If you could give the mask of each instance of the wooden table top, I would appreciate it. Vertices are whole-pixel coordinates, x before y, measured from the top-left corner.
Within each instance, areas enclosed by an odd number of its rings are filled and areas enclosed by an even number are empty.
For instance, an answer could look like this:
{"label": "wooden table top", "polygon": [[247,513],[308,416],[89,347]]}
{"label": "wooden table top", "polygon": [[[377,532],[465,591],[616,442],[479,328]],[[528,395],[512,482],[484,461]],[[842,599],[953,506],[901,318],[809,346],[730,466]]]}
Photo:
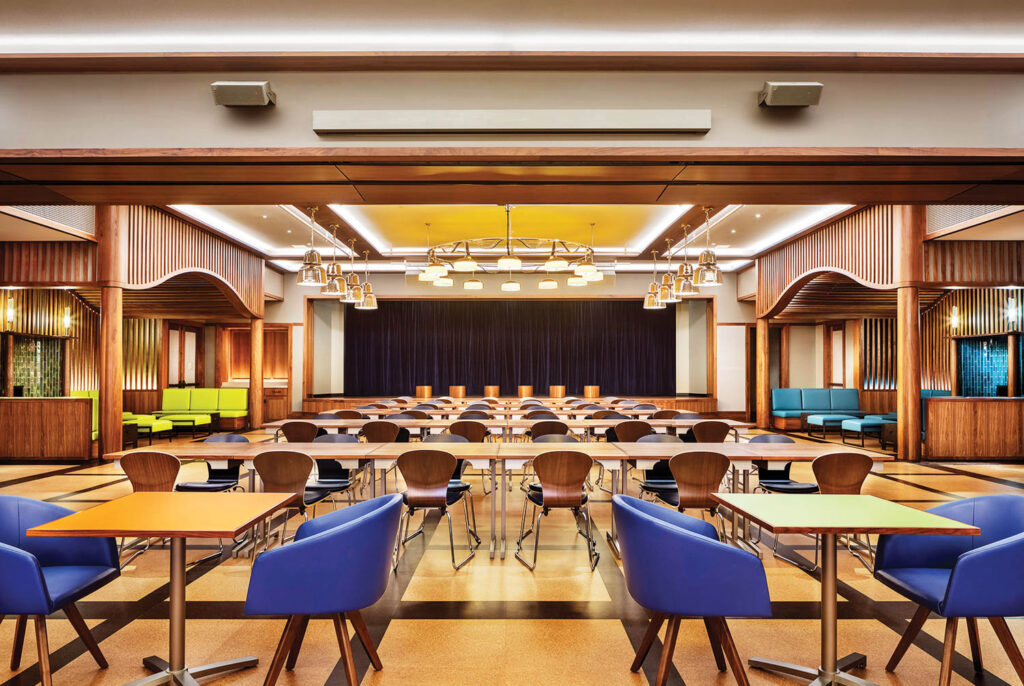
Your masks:
{"label": "wooden table top", "polygon": [[[654,428],[689,428],[702,421],[721,421],[733,428],[750,428],[755,424],[729,419],[720,419],[708,420],[701,418],[680,418],[678,419],[643,419]],[[546,421],[561,421],[571,428],[600,428],[611,427],[630,419],[615,418],[597,419],[589,419],[560,417],[556,419],[550,419]],[[507,426],[514,428],[528,428],[533,424],[544,419],[510,419],[505,422]]]}
{"label": "wooden table top", "polygon": [[805,444],[741,443],[727,441],[723,443],[647,443],[616,443],[630,458],[647,459],[667,459],[681,452],[714,452],[726,455],[729,459],[746,460],[759,459],[773,461],[810,461],[821,455],[836,452],[845,452],[866,454],[876,461],[886,461],[893,460],[890,456],[848,446],[838,446],[834,444]]}
{"label": "wooden table top", "polygon": [[[412,408],[397,406],[392,406],[387,408],[368,408],[356,409],[361,413],[373,416],[384,416],[401,413]],[[480,409],[492,416],[521,416],[532,410],[515,407],[498,407],[486,410]],[[547,410],[561,416],[592,414],[595,410],[587,410],[564,407],[548,407]],[[436,409],[422,411],[432,415],[456,415],[467,410],[466,408],[449,406]],[[647,416],[659,410],[657,409],[644,409],[620,408],[616,407],[614,411],[631,416]],[[329,411],[337,411],[342,408],[337,408]]]}
{"label": "wooden table top", "polygon": [[289,493],[203,493],[181,492],[139,492],[113,500],[30,529],[25,534],[32,537],[68,536],[73,537],[165,537],[232,538],[282,507],[296,496]]}
{"label": "wooden table top", "polygon": [[[468,420],[482,422],[486,427],[498,429],[506,427],[517,428],[528,428],[538,421],[562,421],[572,428],[603,428],[613,426],[628,419],[585,419],[562,416],[554,420],[512,418],[480,420]],[[280,420],[264,423],[263,427],[269,431],[275,431],[289,421],[308,421],[319,427],[327,429],[358,429],[368,422],[379,420],[375,418],[367,419],[342,419],[311,418],[298,420]],[[427,428],[446,428],[458,418],[414,419],[405,419],[389,420],[400,426],[412,429]],[[688,428],[705,419],[695,418],[683,418],[679,419],[645,419],[654,428]],[[751,423],[728,419],[715,419],[725,423],[734,428],[747,428],[754,427]]]}
{"label": "wooden table top", "polygon": [[[359,429],[368,422],[381,420],[376,418],[364,419],[340,419],[311,418],[307,419],[300,419],[280,420],[263,423],[264,428],[275,431],[288,422],[295,421],[305,421],[310,422],[321,428],[332,429]],[[413,429],[428,428],[447,428],[457,419],[451,418],[434,418],[432,419],[402,419],[388,420],[402,427]],[[489,428],[502,429],[506,424],[506,420],[500,419],[492,419],[488,420],[471,420],[481,422]]]}
{"label": "wooden table top", "polygon": [[714,493],[711,498],[774,533],[837,534],[926,534],[979,535],[980,528],[869,495],[768,494]]}

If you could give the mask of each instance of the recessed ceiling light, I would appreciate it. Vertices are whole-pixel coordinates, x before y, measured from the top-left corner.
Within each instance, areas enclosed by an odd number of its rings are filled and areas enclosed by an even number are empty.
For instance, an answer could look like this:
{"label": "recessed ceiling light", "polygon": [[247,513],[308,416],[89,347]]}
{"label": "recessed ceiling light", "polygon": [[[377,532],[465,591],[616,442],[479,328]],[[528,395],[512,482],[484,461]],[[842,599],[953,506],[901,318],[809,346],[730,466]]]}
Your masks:
{"label": "recessed ceiling light", "polygon": [[268,218],[268,215],[262,215],[262,219],[264,219],[264,220]]}
{"label": "recessed ceiling light", "polygon": [[731,234],[735,234],[737,230],[733,229],[731,230]]}
{"label": "recessed ceiling light", "polygon": [[293,231],[290,229],[288,229],[288,233],[290,233]]}

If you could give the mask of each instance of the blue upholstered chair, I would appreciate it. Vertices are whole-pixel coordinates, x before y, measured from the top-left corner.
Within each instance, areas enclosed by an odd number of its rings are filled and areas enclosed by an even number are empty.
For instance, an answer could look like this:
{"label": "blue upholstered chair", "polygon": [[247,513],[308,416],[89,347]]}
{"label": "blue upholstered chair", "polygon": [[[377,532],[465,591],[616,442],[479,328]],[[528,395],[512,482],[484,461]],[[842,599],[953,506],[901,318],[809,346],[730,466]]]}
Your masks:
{"label": "blue upholstered chair", "polygon": [[979,536],[907,535],[882,535],[878,542],[874,575],[882,583],[916,603],[919,607],[886,666],[887,671],[894,671],[930,613],[934,612],[947,620],[939,683],[949,683],[955,651],[956,632],[959,619],[966,618],[976,671],[982,671],[982,660],[976,618],[988,617],[1020,680],[1024,683],[1024,659],[1003,617],[1024,615],[1024,587],[1020,582],[1021,570],[1024,566],[1024,496],[1004,494],[969,498],[933,507],[928,512],[978,527],[981,532]]}
{"label": "blue upholstered chair", "polygon": [[311,616],[327,615],[333,618],[348,684],[354,686],[358,683],[346,621],[351,622],[375,669],[383,668],[360,611],[378,601],[384,593],[389,582],[393,551],[402,510],[402,497],[396,493],[360,503],[306,522],[300,526],[292,543],[262,554],[255,560],[249,585],[245,609],[246,615],[288,615],[288,620],[264,683],[269,686],[276,682],[283,667],[293,668],[298,657],[306,627]]}
{"label": "blue upholstered chair", "polygon": [[28,617],[34,617],[41,683],[45,686],[52,684],[45,616],[62,609],[100,668],[107,668],[108,664],[74,603],[118,577],[119,567],[116,546],[112,538],[66,538],[50,537],[30,538],[25,535],[26,530],[74,513],[74,511],[60,506],[17,496],[0,495],[0,617],[13,614],[17,617],[11,669],[18,670]]}
{"label": "blue upholstered chair", "polygon": [[627,496],[613,495],[612,514],[617,528],[627,589],[636,602],[653,614],[630,671],[638,672],[663,623],[668,622],[655,686],[666,683],[670,669],[681,617],[703,617],[719,671],[726,671],[726,658],[737,682],[747,684],[744,668],[724,617],[770,617],[771,609],[765,572],[760,560],[752,554],[720,542],[714,526],[699,519]]}

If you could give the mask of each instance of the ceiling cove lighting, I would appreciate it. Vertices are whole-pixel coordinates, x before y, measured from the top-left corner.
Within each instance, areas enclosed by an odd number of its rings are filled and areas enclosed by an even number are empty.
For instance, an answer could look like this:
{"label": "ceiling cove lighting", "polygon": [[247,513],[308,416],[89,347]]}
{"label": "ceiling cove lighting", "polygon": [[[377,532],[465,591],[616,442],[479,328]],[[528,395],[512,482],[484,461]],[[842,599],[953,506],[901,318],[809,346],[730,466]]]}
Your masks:
{"label": "ceiling cove lighting", "polygon": [[297,278],[298,285],[309,287],[322,287],[326,285],[327,281],[326,271],[322,265],[322,260],[320,254],[315,248],[315,235],[314,230],[316,213],[318,208],[314,206],[311,208],[309,220],[310,230],[310,238],[309,249],[305,252],[302,265],[299,270]]}
{"label": "ceiling cove lighting", "polygon": [[[280,208],[305,225],[311,222],[311,230],[313,231],[327,242],[332,242],[332,237],[331,233],[319,225],[315,220],[314,212],[308,216],[297,207],[293,205],[279,205]],[[339,246],[344,250],[349,250],[343,243]]]}
{"label": "ceiling cove lighting", "polygon": [[662,234],[670,228],[688,212],[693,206],[692,204],[669,206],[651,223],[650,228],[643,232],[632,245],[627,246],[627,252],[638,256],[642,250],[653,242]]}
{"label": "ceiling cove lighting", "polygon": [[335,204],[328,204],[327,207],[343,220],[381,255],[393,254],[393,247],[371,228],[371,223],[357,206]]}

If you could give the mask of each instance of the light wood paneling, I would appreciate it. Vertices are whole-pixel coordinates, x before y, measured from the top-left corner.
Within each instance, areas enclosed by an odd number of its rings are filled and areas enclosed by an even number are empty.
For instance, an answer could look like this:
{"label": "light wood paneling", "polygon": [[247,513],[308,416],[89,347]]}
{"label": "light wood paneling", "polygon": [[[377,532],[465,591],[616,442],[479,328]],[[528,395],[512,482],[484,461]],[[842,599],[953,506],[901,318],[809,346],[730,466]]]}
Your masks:
{"label": "light wood paneling", "polygon": [[123,327],[124,390],[129,391],[154,390],[159,389],[159,367],[162,324],[160,319],[129,319],[125,318]]}
{"label": "light wood paneling", "polygon": [[1024,455],[1024,399],[998,398],[931,398],[926,401],[927,427],[925,455],[929,460],[1020,460]]}
{"label": "light wood paneling", "polygon": [[0,398],[0,427],[18,427],[18,430],[0,430],[0,458],[37,461],[42,460],[88,460],[91,455],[92,400],[87,398]]}
{"label": "light wood paneling", "polygon": [[148,414],[160,410],[162,405],[162,392],[155,389],[153,390],[125,390],[123,394],[123,410],[139,414]]}
{"label": "light wood paneling", "polygon": [[949,285],[973,286],[1024,285],[1024,241],[977,241],[937,240],[924,243],[924,281]]}
{"label": "light wood paneling", "polygon": [[789,299],[808,281],[823,272],[840,273],[861,284],[873,288],[884,288],[893,286],[893,222],[894,208],[887,204],[862,209],[826,225],[758,258],[758,290],[757,317],[771,316],[784,309]]}
{"label": "light wood paneling", "polygon": [[171,277],[185,272],[202,273],[227,285],[225,293],[242,314],[263,315],[263,259],[257,255],[164,211],[149,206],[131,206],[129,212],[127,288],[142,289],[158,285]]}
{"label": "light wood paneling", "polygon": [[255,427],[261,426],[263,421],[264,403],[264,323],[262,318],[253,318],[250,322],[250,353],[249,358],[250,362],[249,381],[249,414],[250,424]]}
{"label": "light wood paneling", "polygon": [[896,400],[896,392],[893,388],[892,390],[862,390],[860,393],[860,409],[869,414],[884,414],[897,411]]}

